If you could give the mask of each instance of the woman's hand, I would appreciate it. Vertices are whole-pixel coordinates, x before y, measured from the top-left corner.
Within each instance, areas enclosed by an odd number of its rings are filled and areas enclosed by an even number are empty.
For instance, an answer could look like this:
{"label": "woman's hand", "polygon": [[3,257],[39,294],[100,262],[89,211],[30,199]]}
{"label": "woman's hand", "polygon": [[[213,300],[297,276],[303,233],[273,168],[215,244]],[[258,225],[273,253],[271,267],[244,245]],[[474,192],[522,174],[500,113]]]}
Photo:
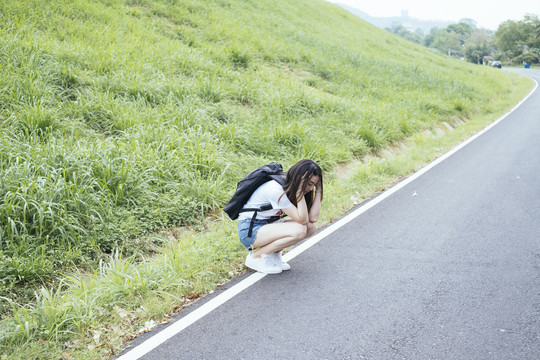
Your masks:
{"label": "woman's hand", "polygon": [[[321,206],[322,196],[322,183],[320,179],[319,179],[314,186],[313,189],[315,192],[315,194],[313,202],[309,211],[309,221],[312,223],[316,223],[318,220]],[[316,195],[318,194],[319,196]]]}
{"label": "woman's hand", "polygon": [[315,185],[315,190],[316,194],[318,191],[319,193],[322,192],[321,180],[319,178],[319,180]]}

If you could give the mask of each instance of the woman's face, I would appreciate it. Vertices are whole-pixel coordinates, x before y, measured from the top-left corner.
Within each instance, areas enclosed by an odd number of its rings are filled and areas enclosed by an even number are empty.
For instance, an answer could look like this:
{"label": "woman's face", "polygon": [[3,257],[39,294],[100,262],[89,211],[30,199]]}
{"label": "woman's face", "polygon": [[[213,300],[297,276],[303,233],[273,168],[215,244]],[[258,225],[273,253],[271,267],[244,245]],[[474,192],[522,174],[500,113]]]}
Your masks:
{"label": "woman's face", "polygon": [[305,193],[306,194],[313,190],[313,189],[315,186],[319,181],[319,177],[316,175],[312,175],[308,180],[308,181]]}

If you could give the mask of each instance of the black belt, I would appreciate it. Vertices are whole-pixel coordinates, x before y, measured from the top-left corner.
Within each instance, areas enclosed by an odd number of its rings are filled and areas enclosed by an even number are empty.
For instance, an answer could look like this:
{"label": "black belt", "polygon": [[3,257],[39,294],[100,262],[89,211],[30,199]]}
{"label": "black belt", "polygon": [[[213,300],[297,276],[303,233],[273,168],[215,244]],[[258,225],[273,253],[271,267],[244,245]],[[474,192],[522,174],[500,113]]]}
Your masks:
{"label": "black belt", "polygon": [[[267,204],[262,206],[258,208],[245,208],[240,210],[240,212],[248,212],[252,211],[254,212],[250,222],[250,227],[248,233],[248,237],[252,237],[252,232],[255,220],[258,212],[261,211],[271,210],[273,208],[271,204]],[[268,223],[271,223],[276,221],[280,219],[282,217],[278,216],[273,216],[268,219]]]}

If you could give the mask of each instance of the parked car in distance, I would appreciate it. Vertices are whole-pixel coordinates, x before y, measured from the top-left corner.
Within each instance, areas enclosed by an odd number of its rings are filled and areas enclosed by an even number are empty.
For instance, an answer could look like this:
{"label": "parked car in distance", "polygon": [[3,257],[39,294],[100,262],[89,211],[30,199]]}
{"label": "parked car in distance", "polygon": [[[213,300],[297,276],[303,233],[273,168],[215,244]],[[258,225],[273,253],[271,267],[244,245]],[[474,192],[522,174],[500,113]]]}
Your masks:
{"label": "parked car in distance", "polygon": [[500,68],[498,69],[502,68],[501,62],[499,61],[493,61],[492,66],[495,67]]}

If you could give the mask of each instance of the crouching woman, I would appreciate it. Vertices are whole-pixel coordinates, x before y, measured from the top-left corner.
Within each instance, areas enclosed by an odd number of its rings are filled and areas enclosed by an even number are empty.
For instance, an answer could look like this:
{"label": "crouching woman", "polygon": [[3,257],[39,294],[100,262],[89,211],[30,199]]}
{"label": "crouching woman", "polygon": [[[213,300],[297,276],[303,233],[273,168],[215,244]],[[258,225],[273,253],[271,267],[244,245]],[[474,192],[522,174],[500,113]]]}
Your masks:
{"label": "crouching woman", "polygon": [[[249,229],[253,212],[242,212],[239,217],[238,224],[238,234],[243,245],[250,250],[245,262],[245,266],[260,272],[270,274],[277,274],[290,269],[290,265],[283,261],[281,254],[282,250],[297,243],[315,233],[323,195],[323,178],[322,171],[317,163],[309,159],[304,159],[292,166],[286,173],[286,182],[283,186],[274,180],[269,181],[260,186],[252,195],[243,208],[256,208],[270,203],[273,209],[258,212],[249,237]],[[280,218],[283,213],[287,215],[286,219]]]}

